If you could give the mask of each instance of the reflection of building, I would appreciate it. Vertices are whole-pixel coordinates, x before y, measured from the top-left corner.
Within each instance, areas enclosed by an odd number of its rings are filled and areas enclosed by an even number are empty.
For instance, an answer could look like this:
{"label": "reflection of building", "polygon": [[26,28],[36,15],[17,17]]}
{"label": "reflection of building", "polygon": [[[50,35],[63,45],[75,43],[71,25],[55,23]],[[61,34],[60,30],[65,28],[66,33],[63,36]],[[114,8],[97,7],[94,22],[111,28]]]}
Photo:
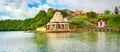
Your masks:
{"label": "reflection of building", "polygon": [[51,22],[47,23],[46,29],[48,30],[46,31],[70,31],[69,27],[69,23],[67,18],[63,18],[63,17],[61,13],[62,12],[56,11],[53,17],[50,21]]}
{"label": "reflection of building", "polygon": [[106,33],[104,32],[98,32],[98,44],[97,42],[98,51],[96,52],[107,52],[106,49]]}
{"label": "reflection of building", "polygon": [[[70,36],[73,34],[69,33],[47,33],[48,41],[47,39],[48,43],[48,47],[50,52],[70,52],[68,50],[74,49],[75,51],[75,48],[77,47],[73,46],[75,44],[71,42],[77,42],[73,40],[71,40]],[[76,47],[74,48],[72,47]]]}
{"label": "reflection of building", "polygon": [[107,21],[102,19],[98,20],[98,24],[97,22],[98,27],[106,27]]}

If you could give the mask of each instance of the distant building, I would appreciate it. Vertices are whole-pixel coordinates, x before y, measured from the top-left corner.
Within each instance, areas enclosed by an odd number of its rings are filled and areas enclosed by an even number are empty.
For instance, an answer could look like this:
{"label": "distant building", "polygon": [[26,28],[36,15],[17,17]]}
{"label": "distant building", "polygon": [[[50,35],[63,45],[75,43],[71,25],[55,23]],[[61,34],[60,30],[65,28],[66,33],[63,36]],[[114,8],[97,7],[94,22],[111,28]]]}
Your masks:
{"label": "distant building", "polygon": [[86,15],[87,12],[83,10],[76,9],[76,10],[71,11],[71,15],[74,16],[82,15]]}
{"label": "distant building", "polygon": [[96,15],[101,15],[101,13],[97,11],[96,13],[95,11]]}
{"label": "distant building", "polygon": [[[76,10],[71,11],[71,15],[74,16],[82,15],[86,15],[87,13],[87,11],[83,10],[76,9]],[[98,11],[94,13],[96,13],[96,15],[101,15]],[[94,12],[94,11],[93,10],[93,12]]]}
{"label": "distant building", "polygon": [[99,20],[98,20],[97,24],[98,28],[101,28],[106,27],[107,21],[108,20],[101,19]]}

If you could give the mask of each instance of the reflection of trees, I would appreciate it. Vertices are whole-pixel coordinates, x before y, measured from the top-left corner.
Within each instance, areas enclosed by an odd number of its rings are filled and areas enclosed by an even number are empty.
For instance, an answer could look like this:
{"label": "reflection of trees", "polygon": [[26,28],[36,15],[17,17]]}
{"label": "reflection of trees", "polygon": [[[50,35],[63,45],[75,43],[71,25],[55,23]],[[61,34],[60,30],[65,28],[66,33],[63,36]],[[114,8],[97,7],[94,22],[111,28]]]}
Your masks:
{"label": "reflection of trees", "polygon": [[92,42],[97,42],[97,33],[95,32],[84,32],[80,33],[72,33],[70,37],[73,38],[77,39],[75,40],[80,40],[82,42],[89,42],[87,43]]}
{"label": "reflection of trees", "polygon": [[120,51],[120,32],[109,32],[105,33],[107,34],[106,38],[108,43],[110,44],[107,45],[109,49],[111,52],[115,52]]}
{"label": "reflection of trees", "polygon": [[86,42],[97,42],[97,36],[95,32],[89,32],[83,35],[83,41]]}
{"label": "reflection of trees", "polygon": [[[40,46],[38,47],[40,51],[47,51],[45,50],[50,51],[57,51],[55,52],[67,50],[73,49],[70,51],[74,50],[78,50],[76,49],[78,48],[82,49],[80,50],[87,48],[88,46],[91,47],[95,45],[93,44],[97,42],[97,36],[96,32],[82,32],[78,33],[44,33],[36,34],[35,38],[35,42]],[[88,48],[88,51],[91,49],[93,48]],[[84,45],[86,46],[81,46]],[[82,50],[84,51],[86,50]],[[73,48],[74,47],[76,48]]]}
{"label": "reflection of trees", "polygon": [[36,32],[35,38],[34,38],[36,43],[38,44],[39,51],[42,52],[48,52],[48,51],[47,48],[48,50],[47,46],[48,42],[47,44],[47,35],[44,33],[39,33],[41,34],[37,33]]}
{"label": "reflection of trees", "polygon": [[107,37],[106,37],[108,42],[112,42],[110,43],[115,42],[120,42],[120,32],[107,32],[106,35],[107,33]]}

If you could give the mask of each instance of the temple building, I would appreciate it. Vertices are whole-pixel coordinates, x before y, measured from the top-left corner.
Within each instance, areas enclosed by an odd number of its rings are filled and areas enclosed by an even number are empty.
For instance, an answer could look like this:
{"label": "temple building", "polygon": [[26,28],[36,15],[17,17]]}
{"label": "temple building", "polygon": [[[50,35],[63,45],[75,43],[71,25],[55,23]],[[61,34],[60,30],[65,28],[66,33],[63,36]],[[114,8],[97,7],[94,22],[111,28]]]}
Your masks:
{"label": "temple building", "polygon": [[50,21],[51,22],[47,23],[46,28],[46,30],[51,31],[66,31],[70,30],[69,27],[70,29],[69,23],[67,18],[63,18],[63,17],[60,11],[56,11],[53,17]]}

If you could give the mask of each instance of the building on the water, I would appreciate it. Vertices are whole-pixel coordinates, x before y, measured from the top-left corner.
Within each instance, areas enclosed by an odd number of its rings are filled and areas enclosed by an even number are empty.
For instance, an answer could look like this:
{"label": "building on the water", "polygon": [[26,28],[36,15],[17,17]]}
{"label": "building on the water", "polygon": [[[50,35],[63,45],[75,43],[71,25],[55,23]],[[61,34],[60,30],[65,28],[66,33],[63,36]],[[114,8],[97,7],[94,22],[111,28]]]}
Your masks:
{"label": "building on the water", "polygon": [[65,32],[74,31],[70,29],[68,18],[63,18],[63,17],[60,11],[56,11],[53,17],[50,21],[51,22],[47,23],[46,28],[47,31],[52,32]]}
{"label": "building on the water", "polygon": [[98,20],[97,24],[98,28],[101,28],[106,27],[107,21],[108,20],[101,19],[99,20]]}

